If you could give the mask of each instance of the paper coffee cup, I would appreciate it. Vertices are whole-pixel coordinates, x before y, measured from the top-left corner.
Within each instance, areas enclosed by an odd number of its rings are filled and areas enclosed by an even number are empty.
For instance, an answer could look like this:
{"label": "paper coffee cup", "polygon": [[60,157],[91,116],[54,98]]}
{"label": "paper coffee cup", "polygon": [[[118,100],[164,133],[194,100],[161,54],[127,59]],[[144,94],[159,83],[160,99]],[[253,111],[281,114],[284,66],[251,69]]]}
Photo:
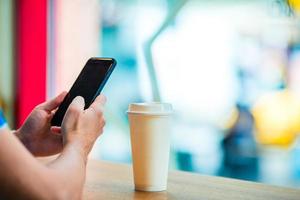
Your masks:
{"label": "paper coffee cup", "polygon": [[131,140],[134,179],[135,189],[141,191],[162,191],[167,189],[167,183],[170,148],[170,136],[171,122],[172,108],[171,104],[163,103],[134,103],[129,105],[128,111],[127,111],[129,119]]}

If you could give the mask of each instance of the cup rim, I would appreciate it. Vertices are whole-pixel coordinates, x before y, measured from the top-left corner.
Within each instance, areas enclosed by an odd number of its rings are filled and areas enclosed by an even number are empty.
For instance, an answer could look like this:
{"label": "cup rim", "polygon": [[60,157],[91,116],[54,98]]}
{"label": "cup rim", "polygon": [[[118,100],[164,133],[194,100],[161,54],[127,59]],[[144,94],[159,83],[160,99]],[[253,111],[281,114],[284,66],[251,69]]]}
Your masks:
{"label": "cup rim", "polygon": [[156,116],[166,116],[173,115],[173,112],[149,112],[135,111],[131,111],[127,110],[126,112],[127,114],[140,115]]}
{"label": "cup rim", "polygon": [[163,102],[141,102],[139,103],[130,103],[127,112],[127,114],[134,114],[151,115],[169,115],[173,114],[173,111],[172,104]]}

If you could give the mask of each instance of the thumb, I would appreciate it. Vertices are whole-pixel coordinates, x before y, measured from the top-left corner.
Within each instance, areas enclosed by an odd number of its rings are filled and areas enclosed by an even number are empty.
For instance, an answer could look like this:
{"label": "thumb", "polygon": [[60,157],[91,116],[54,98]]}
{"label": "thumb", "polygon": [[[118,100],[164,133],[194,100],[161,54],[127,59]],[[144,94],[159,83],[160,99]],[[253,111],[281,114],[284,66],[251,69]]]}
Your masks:
{"label": "thumb", "polygon": [[76,120],[78,116],[84,109],[85,103],[83,97],[79,96],[75,97],[69,106],[66,112],[63,120],[63,124],[66,123],[65,125],[68,126],[72,125]]}
{"label": "thumb", "polygon": [[82,112],[84,109],[85,105],[84,98],[80,96],[77,96],[77,97],[73,99],[73,100],[69,106],[67,110],[65,115],[67,116],[70,115],[74,115],[74,113]]}
{"label": "thumb", "polygon": [[60,105],[67,94],[67,92],[63,92],[61,93],[57,96],[54,98],[39,105],[39,109],[40,108],[44,110],[51,111],[55,109]]}

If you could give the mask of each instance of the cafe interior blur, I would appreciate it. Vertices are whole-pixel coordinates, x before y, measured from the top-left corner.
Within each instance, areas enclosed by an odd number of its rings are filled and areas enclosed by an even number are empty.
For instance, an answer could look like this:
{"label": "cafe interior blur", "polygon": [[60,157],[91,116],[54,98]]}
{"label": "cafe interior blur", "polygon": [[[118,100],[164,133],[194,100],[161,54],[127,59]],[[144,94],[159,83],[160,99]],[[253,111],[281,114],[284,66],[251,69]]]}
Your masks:
{"label": "cafe interior blur", "polygon": [[108,101],[105,109],[106,125],[104,133],[97,142],[91,153],[90,158],[131,164],[131,152],[128,120],[126,112],[129,103],[156,101],[172,103],[174,110],[171,138],[170,168],[195,173],[233,178],[289,187],[300,187],[300,0],[129,0],[26,0],[0,0],[0,103],[11,128],[18,128],[35,105],[53,97],[63,90],[68,90],[89,57],[113,57],[119,62],[103,92],[107,97]]}

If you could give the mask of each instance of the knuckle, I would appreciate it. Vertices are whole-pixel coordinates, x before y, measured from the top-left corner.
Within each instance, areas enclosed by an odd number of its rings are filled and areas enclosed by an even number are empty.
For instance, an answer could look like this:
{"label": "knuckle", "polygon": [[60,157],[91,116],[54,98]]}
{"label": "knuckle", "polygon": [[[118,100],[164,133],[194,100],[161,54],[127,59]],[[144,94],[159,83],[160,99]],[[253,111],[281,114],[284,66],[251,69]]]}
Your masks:
{"label": "knuckle", "polygon": [[103,134],[104,131],[102,127],[99,132],[99,135]]}
{"label": "knuckle", "polygon": [[101,120],[102,124],[102,126],[105,126],[106,125],[106,121],[103,117]]}
{"label": "knuckle", "polygon": [[99,119],[103,118],[103,110],[100,108],[99,108],[95,110],[95,112],[98,118],[101,118]]}
{"label": "knuckle", "polygon": [[98,111],[102,113],[103,113],[104,109],[103,110],[103,106],[98,106]]}

